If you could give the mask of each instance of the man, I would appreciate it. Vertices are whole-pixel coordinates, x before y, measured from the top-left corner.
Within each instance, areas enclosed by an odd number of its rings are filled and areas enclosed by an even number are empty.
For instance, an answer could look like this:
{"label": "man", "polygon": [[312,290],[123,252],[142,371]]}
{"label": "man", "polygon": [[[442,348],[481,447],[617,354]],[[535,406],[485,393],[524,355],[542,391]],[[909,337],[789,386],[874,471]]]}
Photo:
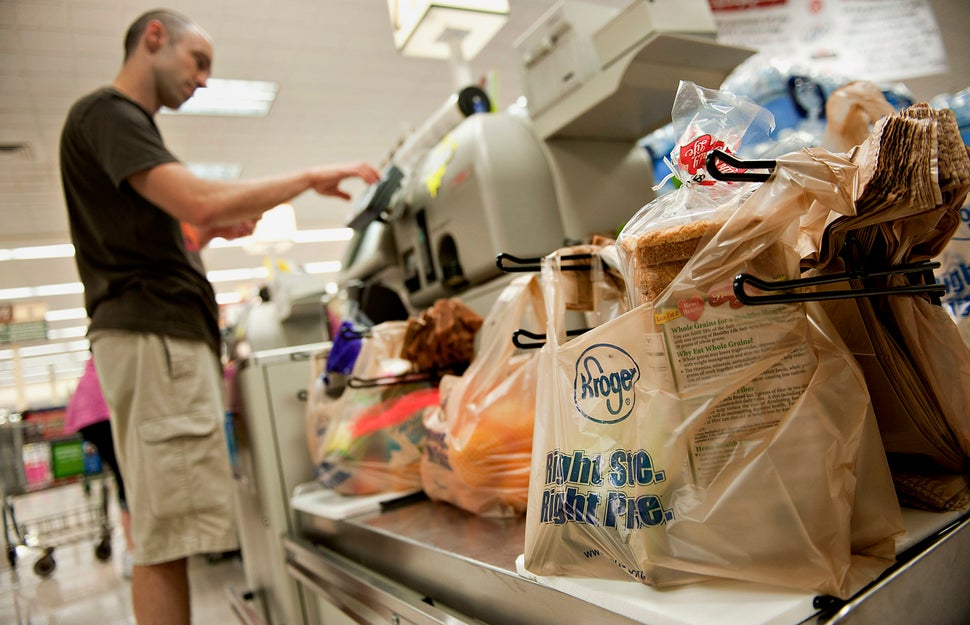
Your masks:
{"label": "man", "polygon": [[378,181],[378,173],[365,163],[315,167],[292,173],[249,181],[217,182],[197,178],[167,150],[153,119],[162,105],[177,110],[208,79],[213,58],[212,40],[198,25],[175,13],[161,9],[138,17],[126,33],[124,63],[112,84],[80,99],[69,112],[61,137],[61,172],[78,269],[85,288],[85,304],[91,320],[89,335],[104,393],[110,407],[118,460],[127,485],[136,550],[132,582],[132,603],[139,625],[190,623],[187,559],[192,554],[226,552],[237,546],[232,516],[231,475],[224,435],[218,318],[213,288],[186,254],[180,222],[192,225],[203,239],[248,235],[263,212],[308,190],[348,199],[338,185],[346,178],[358,178],[369,184]]}

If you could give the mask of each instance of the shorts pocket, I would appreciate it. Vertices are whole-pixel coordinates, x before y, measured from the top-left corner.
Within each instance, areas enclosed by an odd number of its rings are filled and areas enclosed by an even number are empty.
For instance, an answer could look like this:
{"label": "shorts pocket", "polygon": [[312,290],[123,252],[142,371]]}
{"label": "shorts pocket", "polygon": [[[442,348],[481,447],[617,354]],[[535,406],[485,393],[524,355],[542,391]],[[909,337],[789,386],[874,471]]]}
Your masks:
{"label": "shorts pocket", "polygon": [[208,366],[212,362],[207,358],[203,358],[199,354],[209,355],[208,348],[196,341],[160,335],[165,350],[170,380],[179,381],[198,375],[201,366]]}
{"label": "shorts pocket", "polygon": [[229,475],[228,452],[220,422],[207,412],[148,419],[138,426],[141,447],[138,473],[141,477],[138,484],[144,492],[141,499],[148,501],[153,515],[159,519],[173,518],[227,506],[230,489],[228,485]]}

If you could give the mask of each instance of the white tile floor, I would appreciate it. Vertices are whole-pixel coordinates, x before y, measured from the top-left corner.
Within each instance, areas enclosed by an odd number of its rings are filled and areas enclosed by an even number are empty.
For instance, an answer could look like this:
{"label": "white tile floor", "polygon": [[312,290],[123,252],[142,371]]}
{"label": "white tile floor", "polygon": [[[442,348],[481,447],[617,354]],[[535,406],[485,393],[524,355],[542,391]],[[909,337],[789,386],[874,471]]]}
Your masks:
{"label": "white tile floor", "polygon": [[[130,595],[130,584],[119,575],[124,539],[118,521],[117,505],[111,495],[108,516],[112,529],[111,545],[114,557],[106,561],[97,560],[94,547],[100,542],[96,535],[80,537],[66,534],[66,523],[71,520],[75,527],[96,532],[95,519],[74,516],[74,511],[88,511],[100,501],[100,490],[96,488],[87,496],[81,483],[76,483],[9,499],[13,504],[18,523],[29,528],[48,528],[47,541],[59,542],[67,538],[76,538],[70,542],[56,547],[54,554],[55,569],[49,577],[43,579],[34,573],[33,567],[40,554],[39,550],[20,547],[15,567],[11,568],[7,561],[5,548],[0,563],[0,625],[134,625]],[[243,568],[238,558],[222,559],[199,556],[189,560],[193,624],[233,624],[239,622],[229,604],[225,590],[229,584],[239,588],[245,587]],[[57,516],[61,522],[57,526],[39,519]],[[45,537],[38,534],[38,538],[43,544]]]}

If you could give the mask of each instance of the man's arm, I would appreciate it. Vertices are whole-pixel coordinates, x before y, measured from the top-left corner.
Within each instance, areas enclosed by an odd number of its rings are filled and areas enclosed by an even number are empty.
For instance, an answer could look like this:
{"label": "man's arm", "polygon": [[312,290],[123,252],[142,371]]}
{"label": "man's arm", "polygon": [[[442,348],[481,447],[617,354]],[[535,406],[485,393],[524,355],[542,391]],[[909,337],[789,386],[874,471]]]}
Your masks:
{"label": "man's arm", "polygon": [[235,224],[243,221],[257,219],[266,211],[311,189],[321,194],[349,199],[349,195],[338,187],[346,178],[359,178],[369,185],[380,179],[378,172],[362,161],[344,164],[321,166],[281,175],[243,181],[212,181],[197,177],[181,163],[167,163],[129,176],[128,181],[135,191],[179,220],[206,229]]}

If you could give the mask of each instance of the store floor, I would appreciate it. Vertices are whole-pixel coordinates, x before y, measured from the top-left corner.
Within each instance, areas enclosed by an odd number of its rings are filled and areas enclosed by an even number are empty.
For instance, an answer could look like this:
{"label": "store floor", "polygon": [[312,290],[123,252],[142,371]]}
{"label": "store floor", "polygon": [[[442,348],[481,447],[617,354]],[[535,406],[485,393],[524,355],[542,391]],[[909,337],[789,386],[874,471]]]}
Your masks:
{"label": "store floor", "polygon": [[[97,560],[95,548],[100,540],[96,537],[85,537],[57,547],[54,553],[55,569],[47,579],[37,576],[32,568],[40,553],[37,549],[19,548],[16,566],[11,568],[4,553],[0,567],[0,625],[134,625],[130,594],[130,583],[121,577],[121,556],[125,542],[118,521],[117,507],[112,497],[108,516],[112,529],[112,558],[106,561]],[[41,531],[47,529],[51,541],[58,542],[70,537],[63,528],[72,526],[87,530],[96,527],[85,515],[100,499],[100,494],[86,495],[83,485],[78,483],[11,498],[18,523],[35,532],[41,544],[46,540]],[[239,558],[199,557],[189,559],[193,624],[231,624],[239,622],[228,602],[225,588],[230,585],[240,588],[245,586],[243,569]]]}

